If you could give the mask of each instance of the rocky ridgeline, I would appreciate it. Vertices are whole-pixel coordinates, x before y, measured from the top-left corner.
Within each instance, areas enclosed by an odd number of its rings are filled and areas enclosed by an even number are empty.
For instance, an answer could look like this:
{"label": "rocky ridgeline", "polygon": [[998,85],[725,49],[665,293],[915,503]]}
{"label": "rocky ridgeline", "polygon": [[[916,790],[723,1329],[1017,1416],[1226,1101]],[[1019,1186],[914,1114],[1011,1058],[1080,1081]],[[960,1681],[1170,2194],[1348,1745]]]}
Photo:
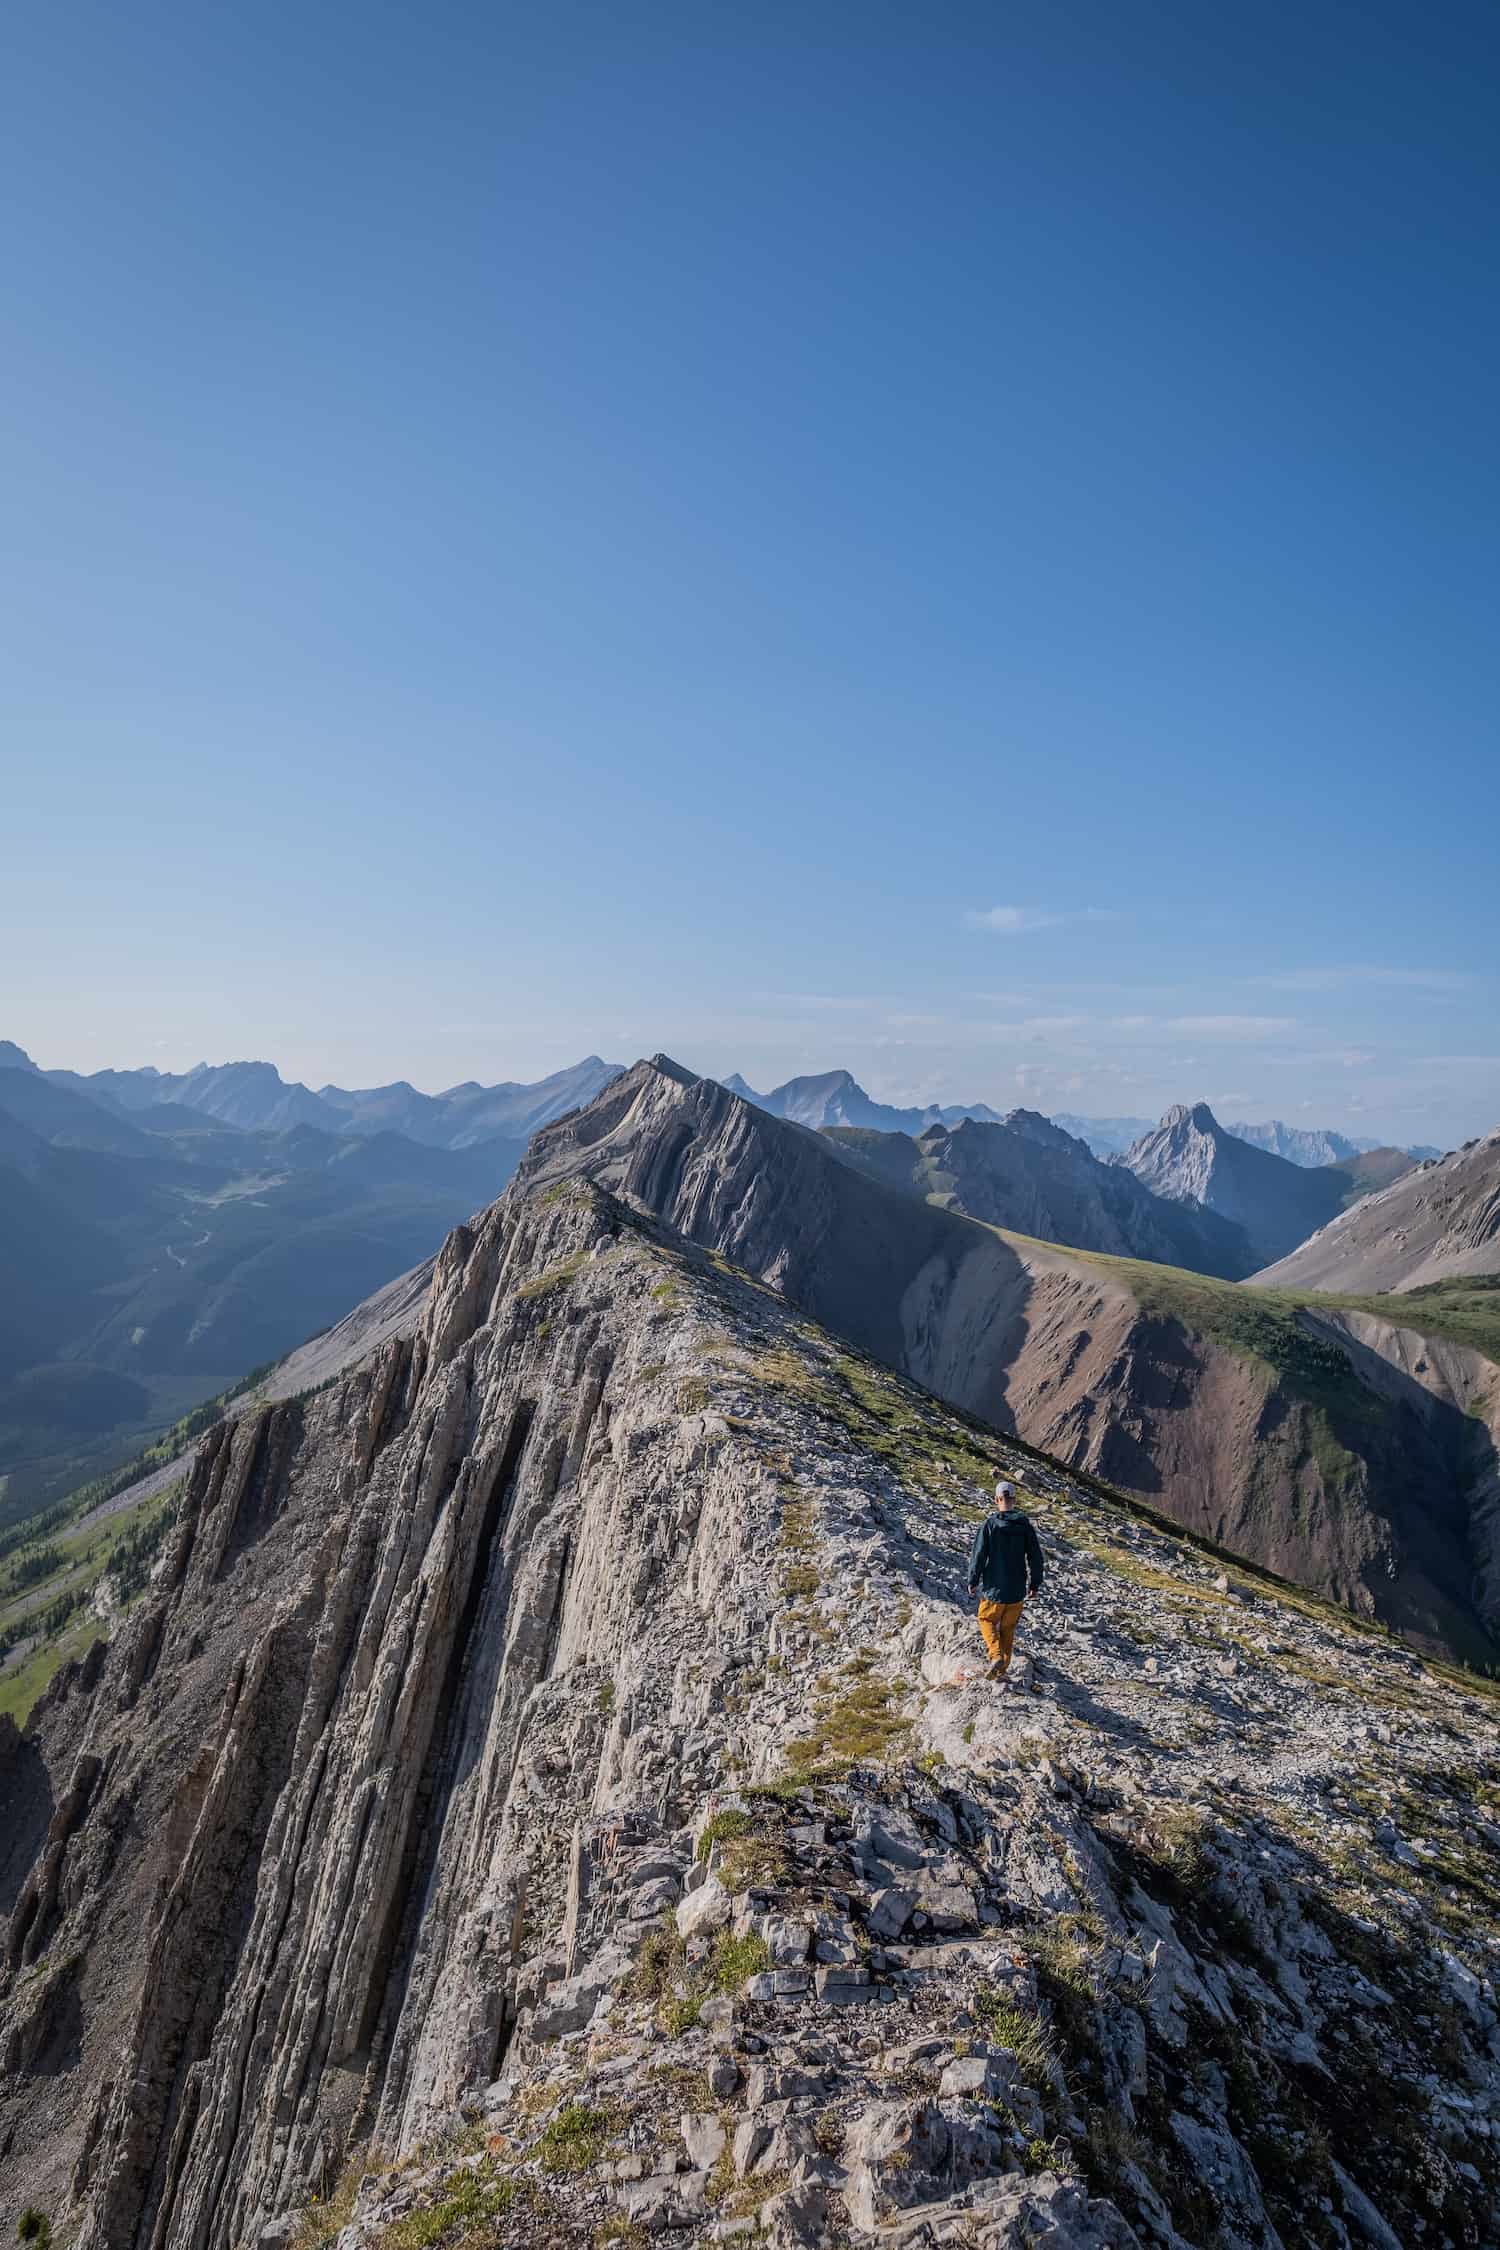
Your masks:
{"label": "rocky ridgeline", "polygon": [[[703,2241],[1200,2246],[1490,2244],[1500,2195],[1500,1731],[1495,1700],[1317,1604],[1234,1568],[842,1348],[761,1288],[584,1181],[514,1192],[445,1248],[419,1316],[330,1389],[225,1427],[206,1441],[148,1603],[1,1744],[8,1962],[0,1990],[0,2177],[87,2250],[368,2250]],[[997,1468],[1023,1482],[1050,1564],[1014,1687],[984,1680],[961,1577],[972,1520]]]}

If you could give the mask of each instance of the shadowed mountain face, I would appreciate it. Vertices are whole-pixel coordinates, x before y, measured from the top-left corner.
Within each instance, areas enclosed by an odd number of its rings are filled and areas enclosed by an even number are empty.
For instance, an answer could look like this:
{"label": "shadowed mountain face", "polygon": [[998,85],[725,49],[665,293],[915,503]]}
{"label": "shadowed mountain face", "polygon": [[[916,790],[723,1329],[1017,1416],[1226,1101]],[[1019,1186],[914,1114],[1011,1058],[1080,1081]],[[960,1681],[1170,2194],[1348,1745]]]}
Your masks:
{"label": "shadowed mountain face", "polygon": [[1412,1170],[1331,1222],[1322,1231],[1255,1278],[1266,1285],[1336,1292],[1403,1292],[1452,1279],[1500,1274],[1500,1134],[1499,1130],[1437,1161]]}
{"label": "shadowed mountain face", "polygon": [[[1260,1265],[1283,1256],[1380,1180],[1379,1167],[1372,1174],[1368,1159],[1361,1159],[1362,1170],[1330,1165],[1311,1170],[1251,1145],[1220,1125],[1206,1103],[1169,1109],[1159,1125],[1134,1143],[1119,1161],[1156,1195],[1172,1200],[1196,1203],[1241,1227]],[[1387,1152],[1386,1174],[1411,1165],[1399,1152]]]}
{"label": "shadowed mountain face", "polygon": [[834,1151],[827,1137],[784,1123],[661,1057],[630,1069],[586,1109],[535,1136],[518,1176],[529,1187],[587,1175],[757,1276],[824,1324],[944,1398],[1162,1507],[1179,1521],[1295,1579],[1481,1663],[1500,1657],[1500,1372],[1479,1347],[1445,1336],[1430,1345],[1378,1306],[1357,1336],[1346,1313],[1319,1315],[1211,1278],[1010,1237],[887,1184]]}
{"label": "shadowed mountain face", "polygon": [[968,1217],[1051,1243],[1190,1268],[1233,1280],[1250,1272],[1254,1259],[1242,1229],[1199,1207],[1155,1196],[1122,1167],[1103,1164],[1083,1144],[1037,1113],[1017,1109],[998,1125],[966,1120],[954,1126],[931,1125],[919,1137],[830,1129],[825,1138],[844,1159],[888,1187],[922,1197]]}

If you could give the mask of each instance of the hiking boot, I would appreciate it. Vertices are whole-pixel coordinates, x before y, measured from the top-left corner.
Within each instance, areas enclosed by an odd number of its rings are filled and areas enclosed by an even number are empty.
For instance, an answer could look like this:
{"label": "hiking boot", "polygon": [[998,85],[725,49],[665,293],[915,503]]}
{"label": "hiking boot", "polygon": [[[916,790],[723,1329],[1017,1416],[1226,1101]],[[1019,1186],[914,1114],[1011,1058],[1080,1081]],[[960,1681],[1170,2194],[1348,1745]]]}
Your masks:
{"label": "hiking boot", "polygon": [[997,1658],[990,1662],[987,1668],[987,1677],[994,1682],[1005,1678],[1009,1668],[1003,1659]]}

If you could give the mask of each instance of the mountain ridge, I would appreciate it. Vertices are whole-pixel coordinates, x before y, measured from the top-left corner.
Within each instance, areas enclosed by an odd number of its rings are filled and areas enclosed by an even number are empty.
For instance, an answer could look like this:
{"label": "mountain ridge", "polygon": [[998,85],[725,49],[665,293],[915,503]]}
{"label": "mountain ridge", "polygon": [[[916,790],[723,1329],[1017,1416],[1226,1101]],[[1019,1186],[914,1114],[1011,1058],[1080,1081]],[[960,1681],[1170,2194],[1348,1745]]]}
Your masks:
{"label": "mountain ridge", "polygon": [[[368,2250],[477,2225],[499,2239],[579,2250],[634,2226],[698,2245],[747,2214],[774,2250],[940,2229],[983,2250],[1048,2238],[1073,2250],[1188,2250],[1218,2233],[1261,2250],[1326,2227],[1472,2241],[1500,2182],[1487,2125],[1496,2105],[1494,1707],[1321,1606],[1241,1572],[902,1383],[591,1181],[535,1181],[450,1237],[402,1322],[331,1385],[207,1433],[148,1588],[113,1638],[58,1674],[23,1735],[0,1721],[0,1900],[10,1911],[0,1962],[0,2128],[10,2196],[49,2212],[80,2250],[223,2250],[302,2237]],[[1024,1628],[1034,1695],[982,1679],[961,1565],[992,1477],[1020,1480],[1045,1546],[1053,1605]]]}
{"label": "mountain ridge", "polygon": [[[821,1323],[951,1403],[1161,1507],[1178,1522],[1282,1573],[1482,1664],[1500,1658],[1500,1366],[1465,1341],[1442,1366],[1414,1350],[1395,1399],[1361,1379],[1355,1353],[1297,1306],[1229,1282],[1015,1237],[865,1177],[809,1130],[772,1117],[660,1057],[634,1065],[588,1109],[536,1135],[516,1175],[523,1189],[585,1175],[760,1278]],[[1409,1316],[1386,1313],[1393,1340]]]}

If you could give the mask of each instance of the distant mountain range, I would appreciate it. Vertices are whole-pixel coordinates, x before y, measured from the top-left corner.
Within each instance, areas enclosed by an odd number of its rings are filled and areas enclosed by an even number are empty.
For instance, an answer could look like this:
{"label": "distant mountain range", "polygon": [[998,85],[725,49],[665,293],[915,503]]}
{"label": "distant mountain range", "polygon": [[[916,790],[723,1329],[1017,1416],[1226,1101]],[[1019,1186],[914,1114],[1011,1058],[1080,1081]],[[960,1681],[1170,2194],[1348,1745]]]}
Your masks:
{"label": "distant mountain range", "polygon": [[[299,1082],[284,1082],[273,1065],[262,1060],[200,1065],[183,1074],[162,1073],[148,1066],[127,1071],[105,1070],[84,1076],[64,1069],[36,1073],[51,1082],[126,1114],[168,1106],[190,1109],[240,1129],[282,1131],[304,1124],[332,1134],[395,1132],[424,1145],[453,1149],[471,1147],[498,1136],[523,1140],[540,1125],[591,1099],[621,1068],[593,1056],[534,1084],[507,1081],[487,1087],[471,1080],[435,1095],[423,1094],[403,1080],[377,1088],[349,1090],[330,1084],[314,1092]],[[37,1070],[27,1056],[18,1067]],[[22,1052],[7,1041],[12,1058]]]}
{"label": "distant mountain range", "polygon": [[824,1128],[824,1137],[844,1160],[884,1185],[1029,1237],[1123,1257],[1143,1259],[1235,1279],[1252,1271],[1258,1259],[1244,1227],[1190,1202],[1163,1198],[1141,1184],[1124,1165],[1101,1162],[1084,1144],[1036,1112],[1018,1109],[993,1124],[967,1117],[952,1125],[935,1122],[915,1136],[842,1127]]}
{"label": "distant mountain range", "polygon": [[451,1227],[494,1199],[511,1176],[531,1131],[597,1093],[616,1072],[596,1056],[536,1084],[465,1085],[431,1097],[404,1086],[352,1091],[287,1084],[270,1063],[236,1063],[186,1072],[41,1070],[15,1042],[0,1042],[0,1525],[79,1481],[260,1363],[276,1358],[436,1248]]}
{"label": "distant mountain range", "polygon": [[[793,1078],[767,1093],[756,1092],[737,1072],[720,1081],[732,1092],[773,1115],[817,1129],[838,1126],[917,1135],[935,1121],[950,1126],[968,1118],[989,1124],[1001,1122],[1002,1114],[984,1102],[902,1107],[881,1102],[869,1096],[846,1069]],[[1345,1162],[1388,1145],[1371,1139],[1352,1139],[1332,1129],[1303,1129],[1275,1120],[1262,1123],[1229,1123],[1220,1129],[1304,1169]],[[1133,1144],[1153,1131],[1158,1120],[1136,1116],[1098,1118],[1055,1112],[1050,1121],[1098,1156],[1123,1155]],[[1419,1160],[1434,1158],[1442,1152],[1426,1145],[1402,1152]]]}
{"label": "distant mountain range", "polygon": [[[1332,1129],[1292,1127],[1278,1120],[1259,1123],[1227,1122],[1222,1129],[1237,1138],[1306,1169],[1350,1160],[1388,1145],[1373,1139],[1349,1137]],[[1087,1143],[1098,1156],[1120,1155],[1153,1130],[1157,1121],[1146,1117],[1094,1118],[1058,1112],[1054,1121]],[[1442,1152],[1428,1145],[1413,1145],[1403,1152],[1420,1161],[1436,1157]]]}
{"label": "distant mountain range", "polygon": [[986,1104],[910,1107],[889,1106],[870,1097],[846,1069],[791,1079],[768,1093],[758,1093],[736,1073],[722,1082],[732,1092],[770,1114],[816,1129],[847,1127],[884,1132],[917,1133],[933,1121],[952,1125],[966,1118],[998,1123],[1000,1114]]}

